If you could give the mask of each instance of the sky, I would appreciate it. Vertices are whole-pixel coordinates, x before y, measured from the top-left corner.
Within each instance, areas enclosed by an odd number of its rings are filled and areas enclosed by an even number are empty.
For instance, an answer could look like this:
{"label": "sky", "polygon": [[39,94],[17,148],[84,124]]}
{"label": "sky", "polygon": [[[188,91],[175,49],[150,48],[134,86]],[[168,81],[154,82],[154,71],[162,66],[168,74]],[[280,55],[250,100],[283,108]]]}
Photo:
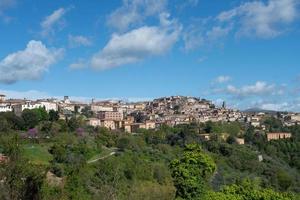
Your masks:
{"label": "sky", "polygon": [[67,95],[77,100],[98,99],[120,99],[132,101],[146,100],[158,97],[176,95],[194,96],[211,100],[219,106],[223,100],[231,108],[245,109],[254,107],[275,110],[300,111],[300,0],[232,0],[228,1],[212,0],[93,0],[85,1],[63,0],[58,1],[48,0],[0,0],[0,93],[5,94],[10,98],[27,98],[32,99],[50,97],[60,97]]}

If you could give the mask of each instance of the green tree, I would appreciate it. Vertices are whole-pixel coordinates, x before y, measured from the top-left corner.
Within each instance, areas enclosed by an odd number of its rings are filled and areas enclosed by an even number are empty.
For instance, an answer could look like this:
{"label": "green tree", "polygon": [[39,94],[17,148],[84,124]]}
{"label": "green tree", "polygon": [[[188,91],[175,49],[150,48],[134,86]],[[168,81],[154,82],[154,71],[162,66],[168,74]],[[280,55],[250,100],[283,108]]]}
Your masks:
{"label": "green tree", "polygon": [[7,119],[2,116],[0,116],[0,132],[4,132],[8,131],[11,127],[7,120]]}
{"label": "green tree", "polygon": [[58,111],[50,110],[49,113],[49,120],[53,122],[60,120],[59,119],[59,115]]}
{"label": "green tree", "polygon": [[38,126],[38,124],[42,117],[40,114],[40,112],[33,109],[34,110],[25,109],[22,113],[22,117],[24,121],[25,127],[28,128],[34,128],[37,124]]}
{"label": "green tree", "polygon": [[200,146],[195,144],[187,145],[185,149],[183,154],[180,159],[176,159],[171,162],[170,167],[174,181],[174,184],[176,188],[176,196],[181,198],[190,200],[200,198],[205,192],[207,188],[207,182],[216,169],[216,165],[211,157],[204,153]]}
{"label": "green tree", "polygon": [[23,121],[22,117],[16,116],[14,112],[6,112],[2,114],[3,116],[7,121],[10,125],[12,129],[16,130],[20,130],[24,129],[24,119]]}

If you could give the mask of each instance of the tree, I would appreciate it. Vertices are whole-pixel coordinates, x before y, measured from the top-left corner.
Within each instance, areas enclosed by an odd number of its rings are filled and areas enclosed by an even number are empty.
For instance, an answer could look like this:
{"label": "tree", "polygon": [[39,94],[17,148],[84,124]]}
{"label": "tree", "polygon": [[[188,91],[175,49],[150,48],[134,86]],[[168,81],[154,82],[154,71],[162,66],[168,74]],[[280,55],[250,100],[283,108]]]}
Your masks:
{"label": "tree", "polygon": [[24,123],[26,128],[34,128],[37,124],[38,126],[39,121],[39,117],[38,113],[33,110],[25,109],[22,113],[22,117],[24,121]]}
{"label": "tree", "polygon": [[282,193],[278,193],[274,191],[271,189],[261,189],[258,185],[258,184],[254,182],[247,179],[242,182],[242,183],[229,186],[225,186],[222,191],[223,194],[228,195],[233,195],[237,198],[235,199],[248,200],[290,200],[294,199],[293,195]]}
{"label": "tree", "polygon": [[176,188],[176,197],[178,197],[189,200],[200,198],[205,192],[207,188],[207,181],[216,170],[216,166],[212,158],[203,152],[199,145],[193,144],[191,145],[187,145],[185,149],[183,154],[180,159],[176,159],[171,162],[170,167],[174,181],[174,184]]}
{"label": "tree", "polygon": [[0,132],[5,132],[9,130],[11,128],[9,123],[8,123],[7,119],[1,116],[0,117]]}
{"label": "tree", "polygon": [[18,199],[29,199],[36,200],[40,199],[39,194],[40,189],[43,182],[44,174],[42,168],[32,165],[25,160],[20,153],[21,151],[19,143],[20,143],[18,135],[13,135],[1,140],[0,146],[4,147],[4,152],[9,158],[9,162],[5,165],[1,165],[0,170],[0,179],[5,180],[1,185],[6,194],[2,195],[0,191],[0,198],[5,200]]}
{"label": "tree", "polygon": [[234,136],[230,135],[226,140],[227,143],[230,144],[235,144],[236,142],[236,138]]}
{"label": "tree", "polygon": [[79,129],[79,125],[80,126],[76,117],[72,117],[68,122],[68,126],[72,132],[73,131],[75,131],[78,127]]}
{"label": "tree", "polygon": [[49,120],[53,122],[56,121],[60,120],[59,119],[59,115],[58,111],[50,110],[49,113]]}
{"label": "tree", "polygon": [[82,111],[81,111],[84,116],[88,118],[92,117],[94,115],[93,111],[92,111],[90,106],[87,106],[83,108]]}
{"label": "tree", "polygon": [[2,114],[3,116],[7,121],[10,125],[12,129],[16,130],[20,130],[24,129],[24,119],[23,121],[22,117],[16,116],[14,112],[6,112]]}
{"label": "tree", "polygon": [[41,121],[45,121],[49,120],[49,115],[45,109],[46,108],[37,108],[32,110],[37,113],[38,117],[38,120]]}

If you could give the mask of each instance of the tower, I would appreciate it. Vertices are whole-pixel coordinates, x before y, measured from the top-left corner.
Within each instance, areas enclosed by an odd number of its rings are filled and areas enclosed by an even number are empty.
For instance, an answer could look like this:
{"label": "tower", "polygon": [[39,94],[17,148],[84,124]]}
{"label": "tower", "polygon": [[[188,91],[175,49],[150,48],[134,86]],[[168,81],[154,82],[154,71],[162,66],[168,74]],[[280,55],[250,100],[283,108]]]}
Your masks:
{"label": "tower", "polygon": [[222,107],[223,108],[225,109],[226,107],[226,102],[224,101],[223,100]]}
{"label": "tower", "polygon": [[70,103],[69,96],[64,96],[64,103],[68,103],[66,104]]}
{"label": "tower", "polygon": [[4,102],[5,100],[5,98],[6,96],[2,94],[0,94],[0,102]]}

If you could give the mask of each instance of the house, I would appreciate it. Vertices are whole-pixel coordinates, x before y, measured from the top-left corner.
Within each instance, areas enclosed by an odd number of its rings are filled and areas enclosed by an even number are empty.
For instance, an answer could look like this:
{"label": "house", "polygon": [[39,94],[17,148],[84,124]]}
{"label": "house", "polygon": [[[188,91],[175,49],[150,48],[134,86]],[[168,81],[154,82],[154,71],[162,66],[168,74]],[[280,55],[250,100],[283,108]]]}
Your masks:
{"label": "house", "polygon": [[151,121],[147,121],[144,123],[128,123],[124,125],[124,128],[125,132],[131,133],[135,132],[139,129],[155,129],[157,124],[155,123],[157,122]]}
{"label": "house", "polygon": [[9,160],[9,158],[3,154],[0,153],[0,164],[7,163]]}
{"label": "house", "polygon": [[114,107],[110,105],[106,105],[94,103],[92,103],[91,106],[91,110],[95,113],[97,113],[103,111],[108,111],[106,112],[112,111],[110,112],[114,111]]}
{"label": "house", "polygon": [[0,112],[8,112],[12,111],[12,106],[10,104],[0,103]]}
{"label": "house", "polygon": [[260,118],[258,117],[252,117],[250,123],[253,127],[259,127],[260,125]]}
{"label": "house", "polygon": [[275,140],[283,139],[287,139],[292,137],[292,134],[290,133],[286,133],[282,132],[284,133],[267,133],[267,139],[268,141]]}
{"label": "house", "polygon": [[149,121],[151,120],[145,122],[145,129],[155,129],[156,128],[156,124],[155,121]]}
{"label": "house", "polygon": [[236,138],[236,143],[240,145],[244,145],[245,143],[245,142],[244,138]]}
{"label": "house", "polygon": [[124,118],[124,116],[122,112],[102,111],[100,113],[99,111],[98,117],[99,119],[104,120],[104,119],[107,120],[122,121]]}
{"label": "house", "polygon": [[210,134],[200,134],[200,138],[206,141],[209,141],[210,139]]}
{"label": "house", "polygon": [[58,111],[58,107],[57,103],[48,101],[38,100],[38,102],[42,108],[43,107],[48,113],[50,110]]}
{"label": "house", "polygon": [[132,124],[125,124],[124,127],[124,131],[128,133],[131,133],[132,132],[131,125]]}
{"label": "house", "polygon": [[290,115],[291,121],[300,122],[300,114],[295,114],[297,115],[291,115],[291,117]]}
{"label": "house", "polygon": [[129,133],[133,133],[137,131],[137,130],[141,128],[145,128],[145,124],[143,123],[131,123],[133,124],[125,125],[125,131]]}
{"label": "house", "polygon": [[101,120],[97,118],[90,118],[87,120],[87,124],[94,127],[101,126]]}
{"label": "house", "polygon": [[23,103],[21,103],[13,105],[12,106],[14,112],[17,116],[21,116],[21,115],[23,111],[23,110],[28,109],[32,110],[31,109],[41,108],[42,106],[42,104],[36,102],[30,101],[26,101]]}
{"label": "house", "polygon": [[104,127],[111,130],[115,130],[121,127],[120,124],[121,126],[121,122],[119,121],[117,121],[109,119],[103,119],[105,120],[101,120],[101,127]]}

